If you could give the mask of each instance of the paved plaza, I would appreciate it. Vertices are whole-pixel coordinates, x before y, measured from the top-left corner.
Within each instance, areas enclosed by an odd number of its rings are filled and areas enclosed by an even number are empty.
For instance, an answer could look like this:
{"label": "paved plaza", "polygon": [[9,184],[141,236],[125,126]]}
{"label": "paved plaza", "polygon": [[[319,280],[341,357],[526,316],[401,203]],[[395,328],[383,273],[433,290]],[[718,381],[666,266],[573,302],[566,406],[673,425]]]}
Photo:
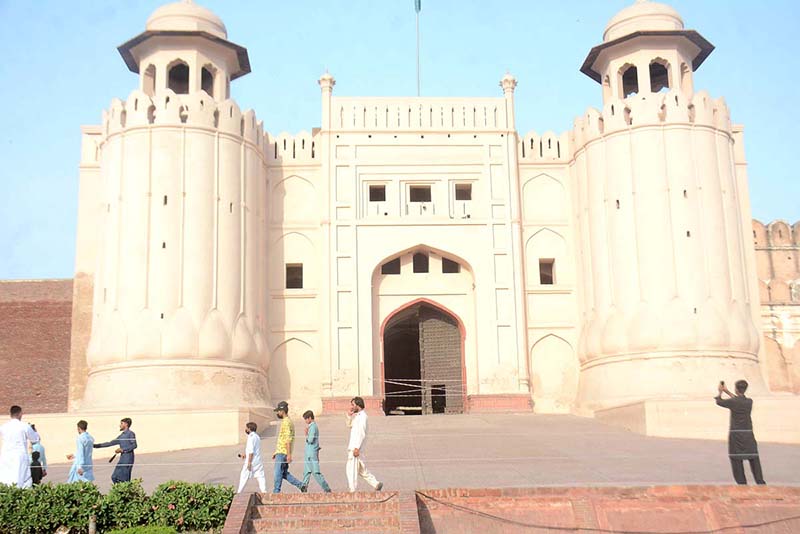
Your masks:
{"label": "paved plaza", "polygon": [[[465,487],[618,486],[688,484],[732,484],[726,441],[713,441],[646,437],[610,426],[592,419],[563,415],[505,414],[499,415],[477,414],[392,417],[370,417],[366,461],[370,470],[390,489]],[[160,483],[171,479],[235,485],[242,465],[235,455],[244,447],[226,446],[137,455],[134,476],[143,479],[146,489],[151,490]],[[334,490],[347,489],[344,471],[348,432],[343,414],[318,417],[322,445],[321,458],[323,473]],[[772,485],[800,485],[800,445],[787,445],[761,442],[759,446],[766,482]],[[98,486],[105,492],[110,486],[110,449],[95,450],[94,463]],[[261,432],[269,486],[271,482],[271,455],[274,448],[276,426]],[[294,421],[298,440],[290,471],[296,476],[302,477],[302,443],[304,422]],[[66,481],[69,464],[51,465],[47,482]],[[137,434],[139,441],[160,439],[156,436]],[[294,488],[284,482],[284,492],[297,492]],[[310,491],[321,491],[312,478]],[[196,428],[197,432],[214,432],[214,428]],[[248,489],[257,490],[257,484],[252,480]],[[95,435],[98,442],[112,437]],[[753,479],[747,468],[748,481]]]}

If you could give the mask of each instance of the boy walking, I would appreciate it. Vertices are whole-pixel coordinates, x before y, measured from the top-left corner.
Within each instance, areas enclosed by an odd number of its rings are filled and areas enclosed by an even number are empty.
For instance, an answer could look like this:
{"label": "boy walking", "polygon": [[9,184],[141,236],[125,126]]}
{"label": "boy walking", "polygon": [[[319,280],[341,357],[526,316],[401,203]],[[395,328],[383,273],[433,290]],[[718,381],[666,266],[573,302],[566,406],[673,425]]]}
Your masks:
{"label": "boy walking", "polygon": [[320,448],[319,439],[319,433],[314,414],[312,410],[308,410],[302,415],[307,425],[305,432],[306,436],[305,443],[304,466],[304,473],[302,485],[300,489],[304,493],[308,491],[308,487],[312,474],[317,482],[325,492],[332,492],[320,470],[319,459],[319,452]]}
{"label": "boy walking", "polygon": [[35,486],[40,484],[43,476],[43,470],[42,465],[40,461],[40,453],[37,451],[33,451],[31,457],[32,455],[32,460],[30,466],[32,482],[32,485]]}
{"label": "boy walking", "polygon": [[281,423],[278,434],[275,452],[273,455],[274,463],[274,486],[273,493],[280,493],[283,479],[285,479],[291,484],[298,488],[302,488],[302,482],[294,477],[289,471],[289,465],[292,460],[292,453],[294,438],[294,426],[288,415],[288,403],[284,401],[279,402],[274,410]]}

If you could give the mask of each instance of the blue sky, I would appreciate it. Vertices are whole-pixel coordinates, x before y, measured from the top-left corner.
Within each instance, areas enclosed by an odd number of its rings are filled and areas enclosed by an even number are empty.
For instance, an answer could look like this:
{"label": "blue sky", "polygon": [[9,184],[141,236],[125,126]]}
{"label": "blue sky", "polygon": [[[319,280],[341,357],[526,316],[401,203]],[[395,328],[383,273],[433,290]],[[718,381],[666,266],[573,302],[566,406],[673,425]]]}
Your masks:
{"label": "blue sky", "polygon": [[[0,0],[0,49],[6,57],[0,63],[0,175],[0,279],[70,277],[73,273],[79,160],[80,124],[96,124],[113,97],[125,98],[139,81],[124,65],[115,47],[144,30],[145,18],[163,2],[156,0]],[[327,68],[337,79],[335,95],[415,95],[415,34],[413,0],[207,0],[199,2],[223,17],[231,40],[249,49],[253,73],[232,83],[232,95],[243,108],[254,108],[270,132],[309,130],[319,125],[320,105],[317,78]],[[516,95],[518,132],[565,131],[586,107],[601,105],[601,88],[578,70],[589,49],[600,42],[607,19],[633,0],[579,0],[558,2],[535,0],[422,0],[422,96],[501,96],[498,81],[508,69],[519,79]],[[681,13],[688,28],[698,30],[717,47],[695,75],[695,87],[726,98],[734,121],[745,125],[753,216],[763,221],[781,218],[793,223],[800,218],[800,184],[798,139],[797,59],[800,55],[800,1],[677,0],[670,3]]]}

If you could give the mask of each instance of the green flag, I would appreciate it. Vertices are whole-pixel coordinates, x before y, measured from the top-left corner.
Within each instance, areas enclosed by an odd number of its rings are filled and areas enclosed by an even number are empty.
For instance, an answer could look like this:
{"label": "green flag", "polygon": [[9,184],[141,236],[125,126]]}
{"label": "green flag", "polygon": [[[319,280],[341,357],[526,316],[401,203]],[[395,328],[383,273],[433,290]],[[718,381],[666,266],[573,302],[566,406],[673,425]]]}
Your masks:
{"label": "green flag", "polygon": [[415,0],[415,9],[416,13],[419,13],[421,10],[421,0]]}

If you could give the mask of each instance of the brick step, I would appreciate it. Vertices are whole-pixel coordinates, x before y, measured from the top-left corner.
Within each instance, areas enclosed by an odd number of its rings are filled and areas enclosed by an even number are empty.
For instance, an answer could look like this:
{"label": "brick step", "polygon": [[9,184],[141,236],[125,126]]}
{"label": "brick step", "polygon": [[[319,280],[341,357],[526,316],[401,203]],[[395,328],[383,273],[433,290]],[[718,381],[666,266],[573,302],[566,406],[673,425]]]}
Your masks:
{"label": "brick step", "polygon": [[[378,527],[370,529],[339,529],[328,531],[322,531],[315,527],[308,529],[300,529],[292,530],[290,534],[317,534],[321,532],[339,532],[345,534],[401,534],[399,527],[390,528],[384,527]],[[248,532],[248,534],[289,534],[289,532],[281,527],[275,529],[255,530],[251,528]]]}
{"label": "brick step", "polygon": [[276,494],[268,493],[258,494],[258,502],[274,504],[287,503],[322,503],[326,502],[347,503],[355,502],[372,503],[378,503],[386,501],[391,501],[397,497],[397,492],[357,492],[353,493],[345,492],[321,493],[284,493]]}
{"label": "brick step", "polygon": [[369,531],[384,532],[399,531],[400,524],[397,515],[387,515],[382,517],[350,518],[344,518],[336,516],[320,516],[312,518],[298,518],[280,519],[276,518],[251,520],[251,531],[261,534],[267,532],[288,532],[295,533],[305,530],[316,532],[336,532]]}
{"label": "brick step", "polygon": [[377,504],[371,503],[356,502],[339,504],[322,502],[316,503],[276,504],[268,504],[256,505],[252,510],[252,518],[297,517],[314,517],[323,515],[330,516],[338,515],[355,516],[380,516],[399,513],[399,508],[396,500]]}

